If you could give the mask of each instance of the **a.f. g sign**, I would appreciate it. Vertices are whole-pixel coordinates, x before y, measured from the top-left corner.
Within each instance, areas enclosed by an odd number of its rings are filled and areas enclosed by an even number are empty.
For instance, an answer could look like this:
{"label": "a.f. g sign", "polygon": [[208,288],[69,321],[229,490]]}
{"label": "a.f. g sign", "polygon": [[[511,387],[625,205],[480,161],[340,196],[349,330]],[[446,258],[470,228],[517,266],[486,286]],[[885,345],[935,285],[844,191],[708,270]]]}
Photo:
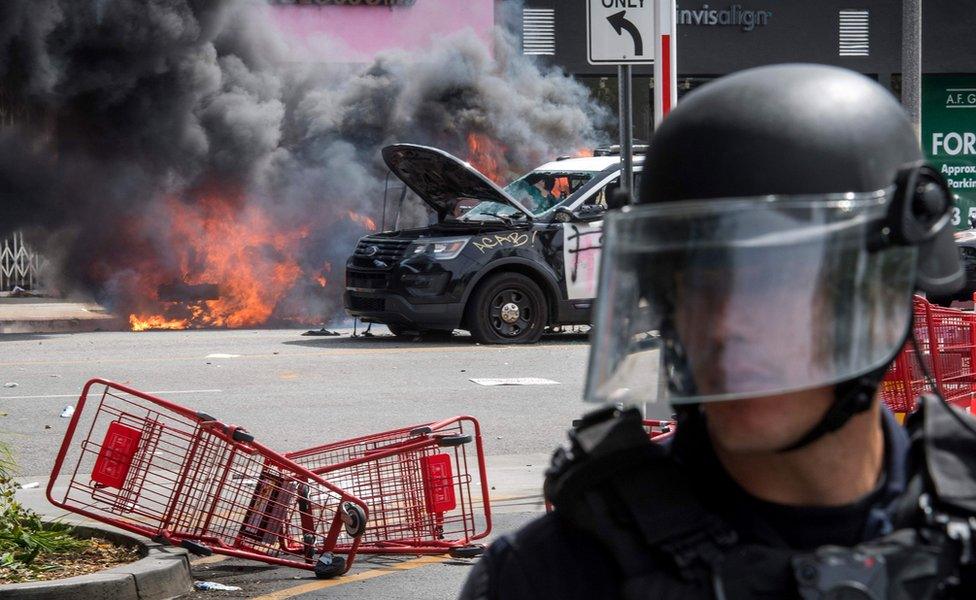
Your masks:
{"label": "a.f. g sign", "polygon": [[958,196],[956,213],[952,223],[960,228],[968,228],[970,217],[976,217],[976,76],[925,75],[923,79],[922,102],[922,143],[927,157],[945,176],[953,193]]}

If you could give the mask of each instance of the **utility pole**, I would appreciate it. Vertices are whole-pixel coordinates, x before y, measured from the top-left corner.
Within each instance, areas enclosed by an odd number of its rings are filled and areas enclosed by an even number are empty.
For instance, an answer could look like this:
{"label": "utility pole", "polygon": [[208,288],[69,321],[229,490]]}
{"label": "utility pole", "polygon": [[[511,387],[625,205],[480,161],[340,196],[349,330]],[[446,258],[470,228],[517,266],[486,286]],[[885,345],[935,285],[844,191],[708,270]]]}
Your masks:
{"label": "utility pole", "polygon": [[916,138],[920,138],[922,61],[922,25],[921,0],[903,0],[902,5],[903,14],[902,25],[902,87],[901,91],[902,103],[914,127]]}

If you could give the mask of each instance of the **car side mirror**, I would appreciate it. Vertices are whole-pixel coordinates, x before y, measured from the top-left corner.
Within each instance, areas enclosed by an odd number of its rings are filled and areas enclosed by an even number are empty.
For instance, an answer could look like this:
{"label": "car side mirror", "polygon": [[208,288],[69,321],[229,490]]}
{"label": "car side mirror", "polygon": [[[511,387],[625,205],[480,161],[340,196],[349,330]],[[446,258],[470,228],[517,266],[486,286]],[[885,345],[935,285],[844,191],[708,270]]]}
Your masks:
{"label": "car side mirror", "polygon": [[576,218],[572,211],[565,207],[559,207],[555,210],[553,219],[557,222],[562,223],[567,223],[571,222]]}
{"label": "car side mirror", "polygon": [[616,188],[609,196],[607,203],[608,210],[617,210],[629,205],[631,202],[631,197],[628,192],[620,188]]}

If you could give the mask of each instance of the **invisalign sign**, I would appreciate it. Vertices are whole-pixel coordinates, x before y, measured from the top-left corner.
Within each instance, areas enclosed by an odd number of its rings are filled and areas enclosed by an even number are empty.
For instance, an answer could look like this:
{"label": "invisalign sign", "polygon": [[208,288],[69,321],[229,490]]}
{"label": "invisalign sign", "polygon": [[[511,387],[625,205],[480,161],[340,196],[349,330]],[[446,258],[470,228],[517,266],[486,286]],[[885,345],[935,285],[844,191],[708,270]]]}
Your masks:
{"label": "invisalign sign", "polygon": [[683,9],[678,11],[678,23],[682,25],[721,26],[740,26],[743,31],[751,31],[757,26],[766,26],[773,13],[768,10],[746,10],[736,3],[725,9],[714,9],[705,3],[700,9]]}

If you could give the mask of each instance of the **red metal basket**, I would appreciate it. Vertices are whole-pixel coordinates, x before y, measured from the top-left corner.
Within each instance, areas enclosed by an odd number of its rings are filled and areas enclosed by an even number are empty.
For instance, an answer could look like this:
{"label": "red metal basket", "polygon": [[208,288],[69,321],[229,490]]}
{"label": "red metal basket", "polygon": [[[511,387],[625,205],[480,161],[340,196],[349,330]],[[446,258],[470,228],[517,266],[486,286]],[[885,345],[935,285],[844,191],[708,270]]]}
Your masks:
{"label": "red metal basket", "polygon": [[315,569],[316,555],[335,551],[347,555],[343,558],[328,555],[323,563],[332,565],[319,574],[336,575],[348,570],[359,545],[368,510],[360,499],[257,442],[246,431],[150,395],[105,380],[93,379],[86,384],[70,421],[47,488],[47,496],[53,505],[144,536],[181,545],[199,553],[213,552],[297,568]]}
{"label": "red metal basket", "polygon": [[288,453],[286,457],[363,499],[370,508],[370,518],[358,551],[364,553],[451,554],[455,556],[470,556],[480,554],[484,547],[472,543],[487,536],[491,529],[491,514],[480,427],[476,419],[468,416],[457,416],[443,421],[402,428]]}
{"label": "red metal basket", "polygon": [[656,442],[662,442],[674,436],[676,428],[676,422],[672,420],[643,419],[643,425],[645,430],[648,434],[649,439]]}
{"label": "red metal basket", "polygon": [[976,395],[976,313],[935,306],[920,297],[914,297],[914,333],[922,357],[916,353],[911,342],[907,343],[895,360],[881,383],[880,390],[882,399],[892,411],[904,413],[914,411],[918,397],[928,386],[920,360],[924,362],[929,373],[947,401],[969,411]]}

